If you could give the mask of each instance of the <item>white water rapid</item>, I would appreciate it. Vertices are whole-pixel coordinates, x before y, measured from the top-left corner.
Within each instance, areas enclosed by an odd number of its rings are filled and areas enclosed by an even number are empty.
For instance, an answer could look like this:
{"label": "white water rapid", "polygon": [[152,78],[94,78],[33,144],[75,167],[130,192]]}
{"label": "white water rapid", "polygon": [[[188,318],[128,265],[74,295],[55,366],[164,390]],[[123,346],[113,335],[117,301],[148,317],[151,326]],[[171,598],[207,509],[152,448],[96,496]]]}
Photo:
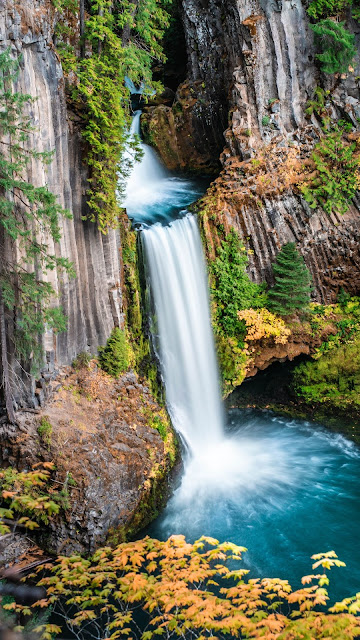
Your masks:
{"label": "white water rapid", "polygon": [[[140,146],[143,154],[141,161],[135,163],[126,185],[125,200],[123,204],[127,211],[128,216],[143,227],[158,221],[168,223],[179,210],[194,201],[202,194],[204,189],[196,182],[171,175],[162,165],[155,152],[149,145],[141,142]],[[130,135],[134,137],[140,138],[140,121],[141,111],[137,111],[133,118]],[[134,152],[128,151],[128,158],[131,162],[134,157]]]}

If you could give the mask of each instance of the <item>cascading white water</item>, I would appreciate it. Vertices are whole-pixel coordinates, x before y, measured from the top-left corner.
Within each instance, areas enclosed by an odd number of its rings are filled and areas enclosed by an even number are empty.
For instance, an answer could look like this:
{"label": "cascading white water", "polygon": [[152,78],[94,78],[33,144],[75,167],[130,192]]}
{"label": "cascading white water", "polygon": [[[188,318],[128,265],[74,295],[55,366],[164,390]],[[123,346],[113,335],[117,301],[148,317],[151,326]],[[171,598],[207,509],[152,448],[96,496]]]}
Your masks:
{"label": "cascading white water", "polygon": [[151,288],[155,305],[159,335],[161,364],[165,383],[167,403],[174,426],[181,433],[195,456],[220,440],[223,434],[222,416],[217,369],[210,319],[206,274],[200,237],[195,218],[189,214],[165,226],[156,224],[141,233],[150,275]]}
{"label": "cascading white water", "polygon": [[[216,362],[210,319],[207,280],[200,237],[195,217],[183,210],[184,206],[195,199],[199,193],[198,186],[191,182],[171,175],[161,164],[155,152],[148,145],[141,143],[143,154],[141,161],[135,164],[127,184],[125,205],[129,216],[142,226],[142,238],[150,280],[150,288],[155,307],[160,350],[159,354],[165,386],[167,403],[175,428],[180,432],[193,454],[198,455],[207,447],[219,441],[223,432],[223,421]],[[140,121],[141,111],[137,111],[134,116],[130,134],[140,136]],[[174,214],[182,216],[174,220]],[[166,224],[158,224],[158,219]]]}
{"label": "cascading white water", "polygon": [[[282,575],[297,580],[308,571],[309,557],[314,551],[335,548],[341,538],[342,556],[356,569],[347,573],[346,582],[349,592],[339,591],[340,599],[357,591],[360,577],[360,558],[355,556],[360,518],[356,500],[360,490],[359,475],[360,452],[351,442],[305,423],[288,422],[265,413],[231,411],[227,430],[223,429],[216,364],[210,321],[206,274],[196,219],[182,209],[199,195],[195,184],[187,180],[171,176],[162,166],[152,150],[144,145],[143,161],[135,166],[128,185],[126,206],[129,214],[140,227],[156,315],[154,326],[158,334],[159,348],[168,406],[175,426],[187,442],[192,456],[187,456],[181,482],[160,517],[151,527],[150,535],[164,539],[173,534],[184,534],[193,541],[204,534],[248,546],[251,551],[244,558],[250,568],[256,568],[256,575]],[[139,132],[139,112],[133,122],[133,133]]]}
{"label": "cascading white water", "polygon": [[[335,434],[324,432],[317,426],[280,419],[265,413],[230,411],[227,430],[223,429],[222,415],[209,310],[206,274],[196,219],[182,209],[197,197],[196,184],[174,177],[164,170],[154,152],[143,144],[144,156],[142,162],[135,166],[128,185],[127,204],[128,213],[140,226],[156,317],[153,325],[157,333],[168,406],[175,426],[187,442],[192,456],[187,456],[181,482],[161,515],[147,533],[162,540],[173,534],[184,534],[193,541],[204,534],[250,547],[244,559],[250,569],[256,569],[255,575],[282,575],[296,581],[309,570],[309,557],[314,551],[335,548],[341,538],[342,557],[356,570],[349,570],[345,580],[348,590],[339,589],[340,599],[357,591],[360,575],[360,558],[355,554],[360,518],[356,500],[360,490],[360,451],[354,444]],[[140,112],[133,121],[133,132],[139,132]]]}
{"label": "cascading white water", "polygon": [[[159,189],[159,183],[163,182],[169,175],[159,161],[154,150],[148,145],[141,143],[141,148],[143,155],[140,162],[136,162],[127,183],[124,206],[138,212],[140,208],[150,204],[157,196]],[[140,139],[140,121],[141,111],[137,111],[133,118],[130,131],[130,137],[137,135]]]}
{"label": "cascading white water", "polygon": [[[187,179],[183,179],[172,175],[164,168],[153,149],[141,141],[140,146],[143,154],[140,162],[135,162],[133,168],[127,181],[125,197],[123,205],[127,210],[128,216],[136,222],[142,225],[152,224],[157,221],[166,222],[170,220],[173,213],[194,201],[203,191],[199,184]],[[130,131],[130,137],[140,137],[140,120],[141,112],[139,109],[134,115]],[[134,151],[129,150],[125,158],[125,162],[134,162]]]}

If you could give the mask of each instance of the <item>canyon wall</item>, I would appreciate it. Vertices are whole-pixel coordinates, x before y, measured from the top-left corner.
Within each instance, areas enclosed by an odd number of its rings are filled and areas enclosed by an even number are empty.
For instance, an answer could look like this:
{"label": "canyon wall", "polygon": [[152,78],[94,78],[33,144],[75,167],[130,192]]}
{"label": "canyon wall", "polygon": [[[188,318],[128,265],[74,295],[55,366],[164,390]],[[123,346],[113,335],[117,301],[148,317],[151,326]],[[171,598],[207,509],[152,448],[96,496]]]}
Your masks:
{"label": "canyon wall", "polygon": [[[76,117],[66,107],[62,68],[53,44],[53,36],[55,15],[53,5],[45,0],[22,0],[21,4],[10,0],[0,0],[0,42],[1,52],[9,47],[14,58],[20,58],[21,69],[14,90],[33,96],[37,99],[30,107],[35,129],[29,144],[38,151],[54,151],[54,156],[50,165],[44,168],[39,161],[32,160],[24,177],[36,186],[47,184],[50,190],[58,196],[58,202],[72,213],[72,219],[63,218],[60,222],[62,236],[59,245],[54,248],[58,255],[69,259],[74,265],[76,277],[69,279],[67,275],[53,272],[49,275],[67,319],[68,327],[66,332],[55,336],[51,331],[45,334],[46,368],[52,370],[55,366],[70,362],[81,351],[96,353],[98,344],[104,344],[113,326],[122,324],[120,278],[121,262],[120,239],[117,231],[111,231],[106,235],[102,235],[95,224],[82,219],[86,211],[85,194],[87,186],[87,168],[82,153],[83,146]],[[40,388],[37,396],[41,398]]]}
{"label": "canyon wall", "polygon": [[[217,223],[236,227],[250,250],[249,272],[254,281],[272,280],[271,265],[280,247],[287,242],[295,240],[312,274],[317,301],[331,302],[342,285],[353,294],[360,290],[360,228],[359,201],[355,200],[346,215],[329,215],[319,209],[311,209],[299,194],[294,176],[292,185],[281,168],[291,155],[299,165],[310,153],[318,137],[319,123],[314,116],[305,117],[306,102],[313,97],[315,87],[320,86],[331,91],[330,109],[336,117],[345,117],[357,127],[360,110],[358,77],[360,72],[360,25],[347,15],[347,26],[355,34],[358,54],[354,64],[354,72],[343,76],[331,76],[321,73],[315,59],[316,51],[304,1],[297,0],[183,0],[184,25],[188,51],[188,79],[185,84],[189,100],[184,110],[184,86],[179,88],[174,108],[160,107],[150,110],[146,118],[146,129],[169,113],[167,126],[162,126],[159,150],[167,163],[167,136],[174,138],[173,120],[178,123],[174,133],[181,139],[195,130],[194,146],[200,158],[196,164],[201,168],[201,154],[205,160],[214,149],[221,151],[222,171],[204,200],[205,220],[201,221],[211,245],[212,227]],[[184,168],[187,159],[181,158],[177,168]],[[202,147],[195,142],[202,131]],[[262,189],[259,196],[259,175]],[[258,161],[258,171],[252,170]]]}

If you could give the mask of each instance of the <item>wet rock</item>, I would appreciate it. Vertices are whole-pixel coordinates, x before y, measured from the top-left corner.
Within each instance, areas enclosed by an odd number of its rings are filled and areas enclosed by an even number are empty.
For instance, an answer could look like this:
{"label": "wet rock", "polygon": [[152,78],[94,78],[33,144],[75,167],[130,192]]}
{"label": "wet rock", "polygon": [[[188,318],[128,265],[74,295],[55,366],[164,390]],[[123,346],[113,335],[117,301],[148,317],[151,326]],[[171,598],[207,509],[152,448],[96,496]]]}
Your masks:
{"label": "wet rock", "polygon": [[[318,123],[306,119],[306,106],[320,80],[316,63],[313,35],[303,1],[270,2],[263,0],[244,0],[235,4],[230,0],[209,0],[205,10],[201,0],[183,0],[185,29],[189,60],[189,84],[195,81],[204,87],[202,97],[211,106],[212,116],[205,111],[196,111],[194,128],[205,131],[205,149],[209,148],[208,135],[215,139],[224,134],[225,151],[220,155],[223,169],[204,201],[205,219],[200,218],[211,260],[216,246],[216,224],[212,225],[211,216],[226,228],[235,227],[249,250],[249,275],[257,282],[265,280],[272,285],[272,264],[282,244],[295,241],[311,271],[317,301],[333,302],[341,286],[353,294],[360,291],[360,202],[356,197],[345,216],[326,213],[320,209],[314,210],[301,198],[297,186],[302,164],[310,155],[319,135]],[[355,72],[340,78],[329,103],[334,117],[339,119],[346,111],[356,126],[359,107],[356,79],[360,74],[360,61],[357,57]],[[257,161],[262,154],[270,154],[269,143],[290,159],[296,149],[298,166],[296,180],[287,181],[292,162],[281,175],[275,152],[267,169],[260,163],[259,176],[263,175],[270,188],[260,190],[255,175],[241,178],[235,167],[244,161]],[[271,118],[268,126],[262,124],[264,116]],[[323,80],[333,89],[333,79]],[[347,26],[352,30],[355,25],[351,20]],[[359,46],[359,34],[355,34]]]}

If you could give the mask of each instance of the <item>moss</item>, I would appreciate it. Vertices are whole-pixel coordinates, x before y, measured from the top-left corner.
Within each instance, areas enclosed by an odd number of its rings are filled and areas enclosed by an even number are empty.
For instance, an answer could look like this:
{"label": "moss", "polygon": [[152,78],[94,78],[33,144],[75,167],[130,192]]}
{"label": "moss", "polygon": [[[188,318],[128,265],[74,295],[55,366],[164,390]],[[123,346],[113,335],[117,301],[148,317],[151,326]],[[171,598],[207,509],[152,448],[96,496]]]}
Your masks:
{"label": "moss", "polygon": [[124,217],[121,221],[120,227],[123,257],[123,282],[124,306],[130,345],[134,356],[134,365],[139,374],[146,379],[153,395],[160,404],[164,404],[164,394],[156,360],[151,348],[150,339],[149,312],[143,310],[148,310],[149,306],[145,274],[142,267],[141,248],[137,232],[131,229],[128,219]]}
{"label": "moss", "polygon": [[40,420],[40,423],[37,429],[37,431],[43,443],[47,445],[48,449],[50,447],[51,441],[51,437],[53,429],[52,425],[48,417],[49,416],[42,416]]}
{"label": "moss", "polygon": [[[160,511],[164,506],[169,496],[169,472],[174,466],[178,458],[178,453],[177,440],[172,433],[173,442],[171,450],[168,451],[168,457],[169,463],[164,466],[155,463],[149,477],[144,483],[143,491],[139,502],[137,506],[135,514],[129,522],[119,527],[110,529],[107,538],[107,544],[115,547],[122,542],[128,541],[135,538],[137,534],[154,520],[158,516]],[[169,436],[169,432],[167,432],[167,439]]]}
{"label": "moss", "polygon": [[358,413],[360,422],[360,333],[349,342],[336,347],[322,355],[319,359],[300,364],[294,371],[293,386],[295,394],[306,403],[312,405],[326,405],[327,409]]}

